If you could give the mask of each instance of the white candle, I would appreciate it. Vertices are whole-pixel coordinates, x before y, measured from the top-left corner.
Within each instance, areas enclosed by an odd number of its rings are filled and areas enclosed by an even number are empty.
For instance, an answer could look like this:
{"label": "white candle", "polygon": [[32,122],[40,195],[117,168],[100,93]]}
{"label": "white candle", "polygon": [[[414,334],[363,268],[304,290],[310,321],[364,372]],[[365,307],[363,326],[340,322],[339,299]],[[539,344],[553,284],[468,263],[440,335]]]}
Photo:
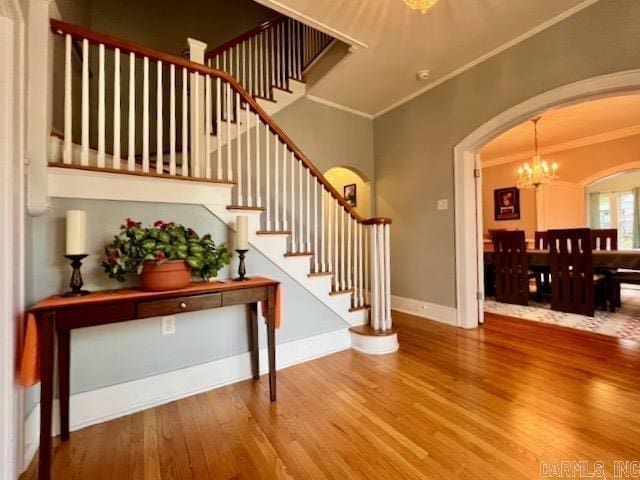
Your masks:
{"label": "white candle", "polygon": [[237,240],[236,249],[239,250],[249,250],[248,241],[248,216],[237,216],[236,225]]}
{"label": "white candle", "polygon": [[86,244],[86,212],[79,210],[69,210],[66,214],[66,255],[79,255],[87,253]]}

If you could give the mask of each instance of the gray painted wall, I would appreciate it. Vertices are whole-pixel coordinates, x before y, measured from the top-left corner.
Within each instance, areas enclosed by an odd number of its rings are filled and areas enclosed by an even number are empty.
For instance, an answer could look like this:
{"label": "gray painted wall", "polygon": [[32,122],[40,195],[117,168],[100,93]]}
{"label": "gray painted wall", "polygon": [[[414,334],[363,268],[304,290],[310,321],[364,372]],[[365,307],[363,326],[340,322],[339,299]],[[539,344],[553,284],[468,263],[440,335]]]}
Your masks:
{"label": "gray painted wall", "polygon": [[[162,336],[160,319],[154,318],[113,325],[88,328],[74,331],[72,335],[71,393],[78,393],[248,352],[245,307],[238,306],[204,312],[185,313],[178,316],[175,335]],[[131,217],[147,224],[159,219],[172,220],[194,228],[199,234],[212,233],[216,241],[226,241],[229,234],[228,227],[202,206],[89,200],[53,199],[53,210],[46,215],[31,219],[28,226],[27,302],[31,304],[42,298],[68,290],[69,265],[63,256],[65,245],[65,211],[71,209],[87,210],[90,255],[84,263],[83,272],[86,287],[90,290],[118,288],[123,285],[107,277],[100,266],[104,244],[111,239],[125,217]],[[247,266],[249,274],[260,274],[280,280],[283,285],[283,324],[277,335],[277,343],[284,343],[344,328],[346,323],[262,255],[255,251],[248,253]],[[30,413],[39,398],[39,388],[35,387],[27,391],[26,414]],[[132,277],[128,284],[135,284],[138,277]],[[260,338],[261,345],[265,346],[265,338]]]}
{"label": "gray painted wall", "polygon": [[[640,3],[636,0],[601,0],[595,4],[446,82],[374,120],[374,139],[377,215],[392,217],[392,294],[455,307],[454,211],[453,147],[469,133],[498,114],[532,97],[560,86],[607,73],[640,68]],[[449,211],[436,211],[436,201],[445,198],[449,199]]]}
{"label": "gray painted wall", "polygon": [[352,167],[363,173],[370,182],[374,177],[373,146],[373,121],[365,117],[316,102],[303,97],[273,116],[276,121],[293,141],[310,159],[320,171],[324,172],[335,166]]}

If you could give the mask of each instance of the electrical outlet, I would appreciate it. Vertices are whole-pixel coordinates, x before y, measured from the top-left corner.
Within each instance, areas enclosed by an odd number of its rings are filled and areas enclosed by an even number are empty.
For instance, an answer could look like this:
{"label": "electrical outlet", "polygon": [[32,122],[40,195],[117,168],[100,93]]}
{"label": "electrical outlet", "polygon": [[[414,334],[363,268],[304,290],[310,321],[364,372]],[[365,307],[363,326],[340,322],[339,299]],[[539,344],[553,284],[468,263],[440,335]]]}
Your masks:
{"label": "electrical outlet", "polygon": [[448,210],[448,199],[441,199],[437,201],[437,210]]}
{"label": "electrical outlet", "polygon": [[170,335],[175,333],[176,326],[175,323],[175,316],[163,316],[162,319],[162,335]]}

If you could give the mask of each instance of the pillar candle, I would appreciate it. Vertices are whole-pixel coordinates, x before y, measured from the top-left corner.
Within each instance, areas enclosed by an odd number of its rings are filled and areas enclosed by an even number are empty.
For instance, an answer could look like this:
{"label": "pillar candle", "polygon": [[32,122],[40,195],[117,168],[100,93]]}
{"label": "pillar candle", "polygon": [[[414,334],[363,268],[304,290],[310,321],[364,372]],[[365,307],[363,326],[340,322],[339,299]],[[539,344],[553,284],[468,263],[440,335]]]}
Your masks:
{"label": "pillar candle", "polygon": [[87,253],[86,244],[86,212],[81,210],[69,210],[66,214],[66,255],[79,255]]}
{"label": "pillar candle", "polygon": [[237,241],[236,250],[249,250],[248,239],[248,216],[237,216],[236,224],[237,230]]}

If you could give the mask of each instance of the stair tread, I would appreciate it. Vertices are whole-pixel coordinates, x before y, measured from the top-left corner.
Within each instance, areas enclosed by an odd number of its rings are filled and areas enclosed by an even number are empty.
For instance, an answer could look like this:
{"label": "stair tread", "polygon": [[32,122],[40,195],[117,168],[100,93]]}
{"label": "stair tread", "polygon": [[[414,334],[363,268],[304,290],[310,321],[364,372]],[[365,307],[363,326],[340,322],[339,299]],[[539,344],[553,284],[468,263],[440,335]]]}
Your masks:
{"label": "stair tread", "polygon": [[313,277],[328,276],[332,276],[335,274],[332,272],[312,272],[308,274],[308,277]]}
{"label": "stair tread", "polygon": [[312,256],[315,254],[312,252],[288,252],[284,254],[285,257],[289,257],[306,256]]}
{"label": "stair tread", "polygon": [[385,330],[378,330],[373,328],[369,325],[361,325],[363,326],[351,327],[349,330],[354,333],[365,336],[386,336],[396,334],[398,330],[396,326],[392,326],[391,329]]}
{"label": "stair tread", "polygon": [[259,99],[275,103],[277,103],[277,101],[271,98],[265,97],[258,95],[254,95],[255,100],[256,99]]}
{"label": "stair tread", "polygon": [[291,235],[292,232],[289,230],[261,230],[257,232],[257,235]]}
{"label": "stair tread", "polygon": [[228,205],[230,206],[226,206],[227,210],[239,210],[258,211],[264,211],[265,209],[264,207],[252,206]]}
{"label": "stair tread", "polygon": [[354,312],[369,309],[371,308],[370,305],[361,305],[363,306],[355,307],[351,307],[349,310],[349,312]]}
{"label": "stair tread", "polygon": [[332,296],[346,294],[350,294],[354,292],[354,290],[352,287],[351,289],[337,290],[333,290],[328,294]]}

